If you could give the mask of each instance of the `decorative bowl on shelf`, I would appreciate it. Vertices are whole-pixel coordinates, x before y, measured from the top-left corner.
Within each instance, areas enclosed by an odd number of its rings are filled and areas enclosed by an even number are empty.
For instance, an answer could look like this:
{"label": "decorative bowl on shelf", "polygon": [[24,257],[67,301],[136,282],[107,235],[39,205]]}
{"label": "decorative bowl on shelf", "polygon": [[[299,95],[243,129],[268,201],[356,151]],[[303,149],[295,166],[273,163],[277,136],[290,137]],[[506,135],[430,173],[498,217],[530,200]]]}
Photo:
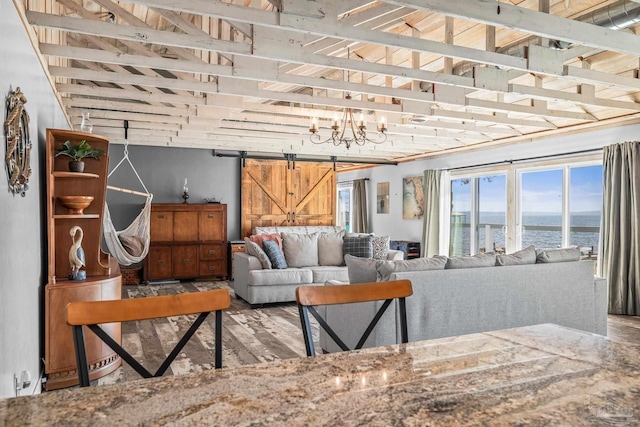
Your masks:
{"label": "decorative bowl on shelf", "polygon": [[61,202],[68,210],[68,215],[83,215],[85,209],[91,204],[94,199],[94,196],[58,196],[58,198]]}

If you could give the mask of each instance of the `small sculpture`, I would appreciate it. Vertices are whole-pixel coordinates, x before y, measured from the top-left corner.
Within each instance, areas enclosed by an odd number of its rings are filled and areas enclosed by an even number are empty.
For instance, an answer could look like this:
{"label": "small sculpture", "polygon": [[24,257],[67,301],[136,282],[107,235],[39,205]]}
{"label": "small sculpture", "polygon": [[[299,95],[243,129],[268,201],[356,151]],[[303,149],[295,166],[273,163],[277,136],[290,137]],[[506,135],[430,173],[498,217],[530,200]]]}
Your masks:
{"label": "small sculpture", "polygon": [[78,226],[71,227],[70,233],[73,243],[71,246],[69,253],[69,259],[71,270],[69,274],[69,280],[86,280],[86,271],[80,269],[85,265],[85,256],[83,248],[80,246],[83,238],[83,230]]}

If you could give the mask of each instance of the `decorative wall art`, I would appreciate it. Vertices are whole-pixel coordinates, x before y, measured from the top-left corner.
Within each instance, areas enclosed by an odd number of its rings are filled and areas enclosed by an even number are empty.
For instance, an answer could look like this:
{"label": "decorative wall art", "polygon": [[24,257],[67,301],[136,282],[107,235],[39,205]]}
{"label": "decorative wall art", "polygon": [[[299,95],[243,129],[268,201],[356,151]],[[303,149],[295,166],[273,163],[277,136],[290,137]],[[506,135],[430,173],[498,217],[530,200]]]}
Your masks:
{"label": "decorative wall art", "polygon": [[422,175],[415,177],[408,177],[403,179],[403,219],[422,219],[424,214],[425,204],[424,196],[423,179]]}
{"label": "decorative wall art", "polygon": [[389,182],[377,183],[377,214],[389,214]]}
{"label": "decorative wall art", "polygon": [[29,187],[28,182],[32,171],[30,165],[30,157],[32,146],[29,136],[29,117],[24,107],[27,100],[19,88],[9,94],[6,101],[6,119],[4,123],[4,128],[6,143],[5,161],[7,170],[10,190],[13,194],[20,194],[24,197]]}

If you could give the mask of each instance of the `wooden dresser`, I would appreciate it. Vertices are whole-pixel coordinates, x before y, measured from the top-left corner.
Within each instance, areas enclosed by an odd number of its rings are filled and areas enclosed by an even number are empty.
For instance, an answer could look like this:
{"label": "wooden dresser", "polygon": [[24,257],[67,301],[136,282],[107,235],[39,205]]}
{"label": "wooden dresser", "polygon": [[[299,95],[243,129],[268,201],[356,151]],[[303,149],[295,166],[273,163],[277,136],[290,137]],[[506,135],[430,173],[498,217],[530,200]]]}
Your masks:
{"label": "wooden dresser", "polygon": [[227,206],[223,204],[152,204],[150,229],[151,241],[148,255],[144,265],[144,279],[147,283],[151,280],[182,279],[191,279],[216,276],[224,280],[228,277],[227,244]]}

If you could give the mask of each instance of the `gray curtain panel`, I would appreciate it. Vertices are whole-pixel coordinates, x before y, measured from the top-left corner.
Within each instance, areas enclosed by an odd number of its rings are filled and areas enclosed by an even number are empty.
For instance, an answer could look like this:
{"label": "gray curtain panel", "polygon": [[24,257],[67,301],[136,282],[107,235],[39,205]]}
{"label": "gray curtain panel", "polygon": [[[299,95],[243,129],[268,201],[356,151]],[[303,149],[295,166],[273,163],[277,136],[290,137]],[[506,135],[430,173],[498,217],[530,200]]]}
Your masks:
{"label": "gray curtain panel", "polygon": [[424,192],[425,208],[423,220],[423,232],[421,246],[421,256],[431,257],[435,255],[439,254],[440,224],[440,197],[441,171],[435,170],[424,170]]}
{"label": "gray curtain panel", "polygon": [[640,142],[626,142],[605,147],[603,154],[603,207],[601,223],[600,244],[601,261],[598,275],[607,278],[609,289],[609,314],[640,315]]}
{"label": "gray curtain panel", "polygon": [[359,233],[368,233],[368,219],[367,202],[366,179],[358,179],[353,181],[353,198],[354,202],[353,213],[353,227],[352,232]]}

